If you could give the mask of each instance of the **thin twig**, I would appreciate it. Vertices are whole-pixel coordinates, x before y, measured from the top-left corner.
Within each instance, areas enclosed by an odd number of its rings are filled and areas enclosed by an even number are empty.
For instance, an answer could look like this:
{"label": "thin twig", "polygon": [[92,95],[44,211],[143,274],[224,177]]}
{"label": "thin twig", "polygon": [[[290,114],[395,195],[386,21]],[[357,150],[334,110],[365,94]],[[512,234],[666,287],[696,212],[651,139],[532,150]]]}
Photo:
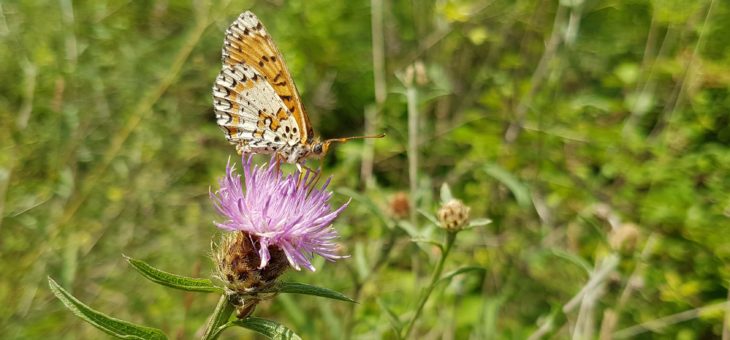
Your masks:
{"label": "thin twig", "polygon": [[417,224],[416,202],[417,198],[418,180],[418,126],[417,89],[412,85],[408,85],[406,90],[408,113],[408,157],[409,173],[410,195],[411,206],[410,213],[410,221],[414,228]]}
{"label": "thin twig", "polygon": [[730,307],[730,302],[722,302],[715,304],[697,308],[674,314],[664,317],[646,322],[620,330],[613,334],[614,338],[618,339],[625,338],[632,338],[639,334],[649,331],[658,331],[666,327],[682,322],[694,319],[707,314],[723,310]]}
{"label": "thin twig", "polygon": [[442,273],[445,261],[453,245],[457,235],[457,233],[449,232],[446,239],[441,256],[432,274],[431,280],[421,295],[415,312],[404,329],[402,338],[407,339],[413,329],[413,328],[423,309],[440,278]]}
{"label": "thin twig", "polygon": [[[383,10],[383,0],[371,0],[371,25],[373,68],[374,80],[375,108],[369,107],[365,109],[365,135],[374,135],[376,127],[377,119],[382,109],[387,97],[387,88],[385,66],[384,21]],[[365,139],[364,143],[361,167],[361,180],[365,187],[372,187],[372,179],[374,152],[374,139]]]}
{"label": "thin twig", "polygon": [[562,28],[565,24],[566,8],[560,4],[554,19],[552,32],[546,47],[530,80],[530,88],[527,93],[523,96],[516,107],[513,120],[505,133],[504,140],[508,145],[515,141],[521,132],[524,119],[528,109],[532,103],[534,97],[541,86],[548,72],[550,63],[554,58],[561,41],[561,36]]}
{"label": "thin twig", "polygon": [[727,293],[727,301],[725,301],[726,305],[725,306],[725,317],[723,318],[722,325],[722,340],[730,340],[730,288],[728,288]]}
{"label": "thin twig", "polygon": [[[605,258],[591,276],[588,281],[577,294],[566,303],[562,308],[562,313],[566,314],[572,312],[587,296],[591,296],[595,297],[596,292],[601,289],[602,286],[610,273],[613,272],[619,263],[619,258],[617,254],[611,253]],[[553,318],[547,318],[538,328],[537,330],[530,335],[528,339],[540,339],[549,333],[557,326],[554,322]]]}
{"label": "thin twig", "polygon": [[715,3],[715,1],[711,0],[706,13],[702,26],[700,30],[700,34],[695,45],[692,53],[683,70],[681,81],[675,85],[675,87],[670,97],[669,103],[657,121],[650,134],[650,138],[657,137],[664,128],[670,121],[672,116],[676,109],[682,106],[687,86],[692,75],[692,67],[695,67],[695,61],[704,43],[706,35],[709,20],[712,14]]}

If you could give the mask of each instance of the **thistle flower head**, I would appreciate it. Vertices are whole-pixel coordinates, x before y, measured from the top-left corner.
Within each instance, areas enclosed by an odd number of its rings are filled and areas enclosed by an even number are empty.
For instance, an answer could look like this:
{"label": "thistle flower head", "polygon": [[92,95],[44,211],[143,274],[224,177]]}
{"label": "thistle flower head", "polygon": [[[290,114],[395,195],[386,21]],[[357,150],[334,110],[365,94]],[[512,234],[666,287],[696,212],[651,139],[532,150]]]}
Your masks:
{"label": "thistle flower head", "polygon": [[441,224],[441,227],[449,231],[453,232],[461,230],[469,221],[470,207],[466,206],[463,202],[457,199],[452,199],[442,205],[438,212],[438,219]]}
{"label": "thistle flower head", "polygon": [[219,180],[220,189],[210,195],[216,209],[226,220],[215,225],[224,230],[243,232],[252,243],[260,258],[258,269],[266,267],[272,258],[272,249],[279,251],[285,256],[290,266],[297,270],[304,267],[312,271],[316,270],[310,261],[316,253],[329,261],[344,257],[337,254],[337,246],[335,242],[338,235],[331,225],[338,215],[345,209],[349,202],[333,210],[329,202],[333,192],[325,190],[330,180],[329,178],[321,188],[315,188],[318,173],[308,169],[283,176],[274,158],[267,164],[255,167],[252,163],[252,156],[242,156],[244,184],[229,160],[226,170],[226,175]]}

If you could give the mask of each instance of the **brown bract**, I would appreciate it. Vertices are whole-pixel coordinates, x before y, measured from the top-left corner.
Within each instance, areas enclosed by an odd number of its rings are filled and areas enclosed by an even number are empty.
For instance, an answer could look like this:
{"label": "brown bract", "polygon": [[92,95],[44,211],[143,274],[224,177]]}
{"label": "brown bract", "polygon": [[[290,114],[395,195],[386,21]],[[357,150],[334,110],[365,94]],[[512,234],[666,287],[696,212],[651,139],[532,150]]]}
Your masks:
{"label": "brown bract", "polygon": [[453,199],[441,206],[438,212],[438,218],[441,226],[449,231],[457,231],[463,228],[468,223],[470,208],[457,199]]}
{"label": "brown bract", "polygon": [[250,315],[260,301],[270,298],[276,294],[270,291],[276,283],[277,278],[287,270],[289,264],[284,252],[277,247],[270,246],[269,251],[271,258],[264,268],[259,269],[261,258],[254,244],[257,238],[244,232],[225,233],[222,241],[215,254],[215,259],[219,277],[226,285],[226,293],[231,303],[236,306],[238,318],[244,318]]}

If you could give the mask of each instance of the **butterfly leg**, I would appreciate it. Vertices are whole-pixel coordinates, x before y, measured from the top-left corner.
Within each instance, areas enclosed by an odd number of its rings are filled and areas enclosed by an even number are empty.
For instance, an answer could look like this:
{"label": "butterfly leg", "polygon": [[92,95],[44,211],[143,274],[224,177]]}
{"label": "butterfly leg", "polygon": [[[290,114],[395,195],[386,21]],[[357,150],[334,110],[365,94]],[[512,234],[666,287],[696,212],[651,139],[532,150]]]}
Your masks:
{"label": "butterfly leg", "polygon": [[284,158],[283,157],[280,153],[277,152],[275,155],[276,167],[276,171],[280,173],[281,171],[281,163]]}
{"label": "butterfly leg", "polygon": [[[321,168],[318,170],[314,170],[306,166],[299,163],[294,164],[299,172],[299,176],[297,184],[297,187],[303,183],[305,185],[310,185],[309,191],[311,192],[317,182],[318,182],[321,175]],[[313,177],[308,177],[311,173]]]}
{"label": "butterfly leg", "polygon": [[314,188],[315,186],[318,182],[321,176],[321,167],[317,170],[319,171],[314,171],[314,175],[315,177],[311,180],[310,184],[311,182],[310,188],[309,186],[307,195],[309,195]]}
{"label": "butterfly leg", "polygon": [[[304,179],[305,175],[305,171],[303,169],[303,166],[299,163],[296,163],[295,165],[299,173],[298,179],[297,182],[297,187],[298,189],[300,185]],[[307,167],[305,166],[304,166],[305,169]]]}

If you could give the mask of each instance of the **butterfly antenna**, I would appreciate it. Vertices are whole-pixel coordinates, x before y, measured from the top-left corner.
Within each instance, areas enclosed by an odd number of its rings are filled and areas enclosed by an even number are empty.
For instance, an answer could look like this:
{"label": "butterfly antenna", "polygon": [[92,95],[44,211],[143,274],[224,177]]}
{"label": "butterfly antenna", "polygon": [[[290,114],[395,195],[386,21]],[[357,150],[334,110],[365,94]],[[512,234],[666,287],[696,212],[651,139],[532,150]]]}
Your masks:
{"label": "butterfly antenna", "polygon": [[359,136],[348,137],[340,138],[328,139],[324,141],[324,143],[329,144],[333,142],[344,143],[350,140],[355,139],[365,139],[382,138],[386,136],[385,133],[382,133],[377,135]]}

